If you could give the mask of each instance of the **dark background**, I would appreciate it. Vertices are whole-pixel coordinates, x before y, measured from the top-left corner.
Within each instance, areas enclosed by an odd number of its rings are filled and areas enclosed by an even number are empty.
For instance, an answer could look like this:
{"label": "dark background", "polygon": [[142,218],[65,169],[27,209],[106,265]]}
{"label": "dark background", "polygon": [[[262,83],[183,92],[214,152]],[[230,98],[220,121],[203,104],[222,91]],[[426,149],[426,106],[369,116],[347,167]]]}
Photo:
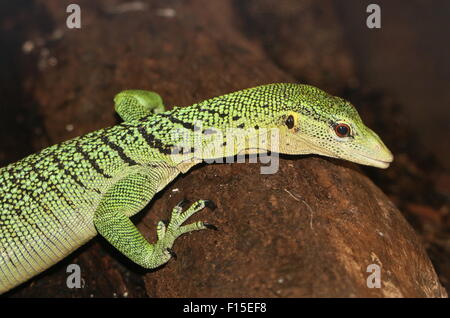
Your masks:
{"label": "dark background", "polygon": [[[295,1],[277,1],[229,1],[236,27],[252,44],[262,47],[266,56],[276,65],[298,81],[318,86],[353,102],[368,125],[378,132],[395,156],[395,163],[386,171],[363,167],[364,172],[388,195],[421,237],[443,285],[448,289],[450,285],[450,174],[450,85],[450,1],[375,1],[382,9],[382,29],[368,29],[365,24],[367,6],[371,1]],[[116,65],[107,65],[101,73],[89,73],[89,63],[102,63],[102,56],[115,56],[118,63],[122,52],[102,51],[102,44],[90,43],[93,53],[84,51],[65,56],[63,50],[75,52],[80,49],[69,44],[76,40],[90,42],[95,35],[95,24],[118,18],[114,10],[124,1],[95,1],[82,3],[82,30],[67,30],[64,23],[66,15],[54,1],[30,1],[20,0],[0,3],[0,166],[5,165],[47,146],[116,122],[110,102],[114,93],[123,89],[112,75]],[[96,295],[111,296],[107,291],[120,283],[128,286],[128,296],[145,296],[145,288],[141,277],[142,271],[125,262],[110,264],[112,251],[100,240],[94,240],[61,264],[12,292],[11,296],[34,296],[32,286],[37,282],[64,278],[64,265],[82,257],[94,267],[101,262],[117,281],[99,278]],[[142,28],[146,27],[144,17],[128,11],[120,29],[111,29],[110,33],[134,32],[140,18]],[[87,81],[104,88],[108,93],[97,94],[94,88],[86,95],[77,95],[77,88]],[[81,62],[79,72],[61,74],[59,70],[77,54]],[[72,90],[62,98],[56,97],[66,93],[53,91],[51,83],[65,81]],[[180,1],[144,2],[151,8],[176,6]],[[206,74],[202,81],[192,84],[192,92],[182,92],[195,100],[195,88],[209,81]],[[167,40],[168,45],[183,37],[181,30]],[[316,68],[326,68],[329,72],[316,72]],[[170,104],[182,103],[169,97]],[[105,35],[106,41],[114,41],[114,37]],[[155,67],[149,59],[147,69]],[[134,74],[121,74],[121,80],[127,77]],[[50,291],[39,295],[53,295]],[[182,44],[174,49],[184,49]],[[177,11],[177,17],[185,13]],[[151,29],[156,35],[159,29]],[[223,47],[223,51],[235,49]],[[58,296],[72,296],[62,293]]]}

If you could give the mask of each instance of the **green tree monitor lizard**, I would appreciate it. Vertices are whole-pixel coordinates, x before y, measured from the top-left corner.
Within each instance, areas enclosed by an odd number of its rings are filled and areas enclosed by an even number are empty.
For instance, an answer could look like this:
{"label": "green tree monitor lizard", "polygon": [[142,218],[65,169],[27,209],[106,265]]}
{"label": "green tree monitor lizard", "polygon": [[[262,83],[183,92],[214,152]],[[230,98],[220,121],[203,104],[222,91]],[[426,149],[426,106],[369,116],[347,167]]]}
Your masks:
{"label": "green tree monitor lizard", "polygon": [[99,233],[112,245],[131,260],[145,268],[155,268],[167,262],[173,255],[172,246],[177,238],[184,233],[215,227],[207,222],[183,223],[191,216],[205,207],[215,205],[209,200],[199,200],[185,210],[179,204],[172,210],[170,223],[159,222],[157,226],[157,242],[151,245],[139,232],[129,218],[137,213],[160,191],[180,173],[185,173],[193,166],[206,159],[208,155],[195,156],[195,148],[208,146],[209,138],[186,147],[186,140],[192,141],[196,133],[200,132],[207,137],[220,136],[220,143],[215,148],[221,156],[228,157],[250,152],[246,143],[237,143],[231,147],[225,142],[231,128],[235,136],[247,131],[247,138],[256,138],[267,129],[277,129],[279,137],[276,150],[270,142],[252,152],[273,151],[285,154],[317,154],[386,169],[393,160],[392,154],[375,133],[364,125],[355,108],[348,102],[309,85],[278,83],[246,89],[210,99],[190,106],[166,111],[159,95],[153,92],[138,90],[124,91],[115,96],[115,109],[124,121],[117,125],[92,132],[47,148],[0,169],[0,294],[31,278],[59,261]]}

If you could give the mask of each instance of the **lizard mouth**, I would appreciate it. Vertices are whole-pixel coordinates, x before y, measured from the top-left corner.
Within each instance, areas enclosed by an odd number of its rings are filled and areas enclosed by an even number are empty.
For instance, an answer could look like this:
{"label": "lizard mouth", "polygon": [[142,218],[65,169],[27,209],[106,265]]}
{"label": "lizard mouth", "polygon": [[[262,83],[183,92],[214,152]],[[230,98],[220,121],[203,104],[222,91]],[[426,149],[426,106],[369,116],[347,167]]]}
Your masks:
{"label": "lizard mouth", "polygon": [[304,144],[305,144],[312,150],[311,153],[313,153],[325,156],[343,159],[349,161],[365,165],[384,169],[388,168],[390,164],[393,160],[393,155],[389,150],[383,151],[383,155],[381,155],[377,158],[371,157],[358,152],[358,153],[353,152],[351,155],[345,155],[339,154],[327,149],[319,147],[315,143],[310,141],[305,138],[300,138]]}
{"label": "lizard mouth", "polygon": [[360,153],[359,153],[355,156],[359,159],[363,161],[362,164],[373,166],[380,168],[388,168],[390,164],[393,160],[393,158],[392,154],[389,154],[389,157],[384,160],[379,159],[367,156]]}

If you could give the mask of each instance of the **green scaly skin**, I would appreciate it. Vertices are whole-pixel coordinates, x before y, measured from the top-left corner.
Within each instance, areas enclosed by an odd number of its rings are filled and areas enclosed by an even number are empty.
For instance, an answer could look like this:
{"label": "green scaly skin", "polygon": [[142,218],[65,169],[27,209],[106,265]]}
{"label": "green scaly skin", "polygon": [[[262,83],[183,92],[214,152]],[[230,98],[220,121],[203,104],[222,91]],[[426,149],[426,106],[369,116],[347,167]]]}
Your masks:
{"label": "green scaly skin", "polygon": [[[138,212],[161,190],[180,173],[184,173],[209,155],[194,156],[195,147],[208,145],[208,141],[188,147],[181,140],[192,141],[200,123],[204,134],[214,135],[213,131],[222,133],[219,154],[225,157],[247,152],[245,144],[226,147],[227,128],[234,128],[234,133],[253,128],[254,137],[265,128],[277,128],[279,132],[279,152],[289,154],[318,154],[382,168],[387,168],[394,157],[375,133],[364,125],[354,107],[343,99],[332,96],[312,86],[296,84],[269,84],[213,98],[191,106],[164,111],[162,100],[156,93],[144,91],[124,91],[115,97],[116,111],[125,121],[115,126],[99,130],[50,147],[0,169],[0,293],[7,291],[53,265],[99,233],[116,248],[134,262],[146,268],[155,268],[167,262],[174,255],[171,249],[176,238],[185,233],[215,227],[205,222],[182,225],[191,215],[213,203],[201,199],[184,211],[179,205],[172,211],[170,224],[158,223],[157,230],[158,241],[151,245],[138,231],[129,218]],[[336,127],[344,122],[350,129],[350,135],[338,137]],[[185,132],[183,140],[173,133],[180,130]],[[269,145],[255,152],[274,149]],[[181,153],[175,154],[173,149],[183,149]]]}

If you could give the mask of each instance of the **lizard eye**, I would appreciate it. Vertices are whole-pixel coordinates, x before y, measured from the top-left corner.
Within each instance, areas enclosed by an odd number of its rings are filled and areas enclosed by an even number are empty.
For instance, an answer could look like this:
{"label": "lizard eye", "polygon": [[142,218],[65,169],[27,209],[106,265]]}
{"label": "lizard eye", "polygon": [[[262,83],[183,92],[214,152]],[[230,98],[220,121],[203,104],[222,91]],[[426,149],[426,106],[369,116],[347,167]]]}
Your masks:
{"label": "lizard eye", "polygon": [[346,124],[342,123],[338,123],[334,128],[335,132],[337,136],[342,138],[347,137],[349,136],[351,131],[350,127]]}
{"label": "lizard eye", "polygon": [[294,117],[291,115],[289,115],[285,122],[286,126],[290,129],[294,127]]}

